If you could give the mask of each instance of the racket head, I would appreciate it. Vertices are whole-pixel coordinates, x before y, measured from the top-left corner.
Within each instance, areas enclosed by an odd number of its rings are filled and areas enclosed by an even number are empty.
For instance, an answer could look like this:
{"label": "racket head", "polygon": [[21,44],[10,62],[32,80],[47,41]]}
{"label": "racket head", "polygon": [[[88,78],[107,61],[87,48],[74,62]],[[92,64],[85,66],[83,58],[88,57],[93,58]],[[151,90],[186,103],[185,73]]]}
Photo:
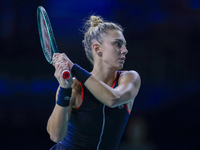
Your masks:
{"label": "racket head", "polygon": [[37,10],[37,19],[39,35],[42,48],[44,54],[47,61],[51,64],[53,63],[53,54],[59,52],[57,47],[53,32],[49,18],[47,13],[45,9],[41,6],[39,6]]}

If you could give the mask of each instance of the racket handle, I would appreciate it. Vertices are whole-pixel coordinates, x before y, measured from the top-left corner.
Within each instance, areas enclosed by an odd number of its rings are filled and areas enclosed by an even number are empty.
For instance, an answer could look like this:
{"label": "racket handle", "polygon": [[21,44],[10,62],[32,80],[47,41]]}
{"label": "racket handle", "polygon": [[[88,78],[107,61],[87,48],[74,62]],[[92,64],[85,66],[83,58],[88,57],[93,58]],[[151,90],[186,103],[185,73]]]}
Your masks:
{"label": "racket handle", "polygon": [[62,73],[62,74],[63,79],[67,79],[66,80],[70,78],[71,75],[69,70],[64,70]]}

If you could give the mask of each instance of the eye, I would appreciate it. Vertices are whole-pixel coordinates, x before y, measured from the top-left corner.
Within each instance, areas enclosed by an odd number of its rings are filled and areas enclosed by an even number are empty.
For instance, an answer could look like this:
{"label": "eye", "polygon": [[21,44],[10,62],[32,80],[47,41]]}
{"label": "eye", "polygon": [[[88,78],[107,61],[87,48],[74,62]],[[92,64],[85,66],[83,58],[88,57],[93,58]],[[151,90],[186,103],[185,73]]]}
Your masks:
{"label": "eye", "polygon": [[122,46],[122,43],[118,41],[114,44],[119,48],[123,47]]}

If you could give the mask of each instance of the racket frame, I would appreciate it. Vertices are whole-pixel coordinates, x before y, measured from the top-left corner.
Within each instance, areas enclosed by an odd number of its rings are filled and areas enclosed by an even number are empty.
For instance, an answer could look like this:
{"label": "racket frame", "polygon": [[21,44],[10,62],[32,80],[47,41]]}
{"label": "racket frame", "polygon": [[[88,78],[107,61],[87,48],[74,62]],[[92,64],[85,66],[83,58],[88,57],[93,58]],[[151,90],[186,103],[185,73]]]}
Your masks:
{"label": "racket frame", "polygon": [[[48,15],[45,9],[41,6],[39,6],[37,10],[37,19],[39,34],[40,40],[42,47],[45,57],[50,64],[53,64],[53,59],[52,61],[53,55],[53,53],[59,53],[55,39],[51,25]],[[51,53],[50,60],[48,57],[46,53],[47,53],[45,48],[43,39],[41,23],[41,16],[39,15],[42,15],[45,25],[47,29],[49,41],[50,43],[50,47]]]}

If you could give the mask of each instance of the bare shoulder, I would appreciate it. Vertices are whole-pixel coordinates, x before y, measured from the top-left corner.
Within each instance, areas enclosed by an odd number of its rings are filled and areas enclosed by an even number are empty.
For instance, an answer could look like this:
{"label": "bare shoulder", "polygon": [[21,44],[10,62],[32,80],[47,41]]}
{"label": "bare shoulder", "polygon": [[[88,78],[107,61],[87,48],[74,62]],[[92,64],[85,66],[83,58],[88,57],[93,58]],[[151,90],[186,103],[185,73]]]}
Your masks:
{"label": "bare shoulder", "polygon": [[134,82],[141,82],[140,79],[141,81],[139,73],[137,71],[131,70],[129,71],[123,71],[122,74],[121,74],[119,79],[123,81],[126,80],[130,81],[129,82],[133,81]]}

